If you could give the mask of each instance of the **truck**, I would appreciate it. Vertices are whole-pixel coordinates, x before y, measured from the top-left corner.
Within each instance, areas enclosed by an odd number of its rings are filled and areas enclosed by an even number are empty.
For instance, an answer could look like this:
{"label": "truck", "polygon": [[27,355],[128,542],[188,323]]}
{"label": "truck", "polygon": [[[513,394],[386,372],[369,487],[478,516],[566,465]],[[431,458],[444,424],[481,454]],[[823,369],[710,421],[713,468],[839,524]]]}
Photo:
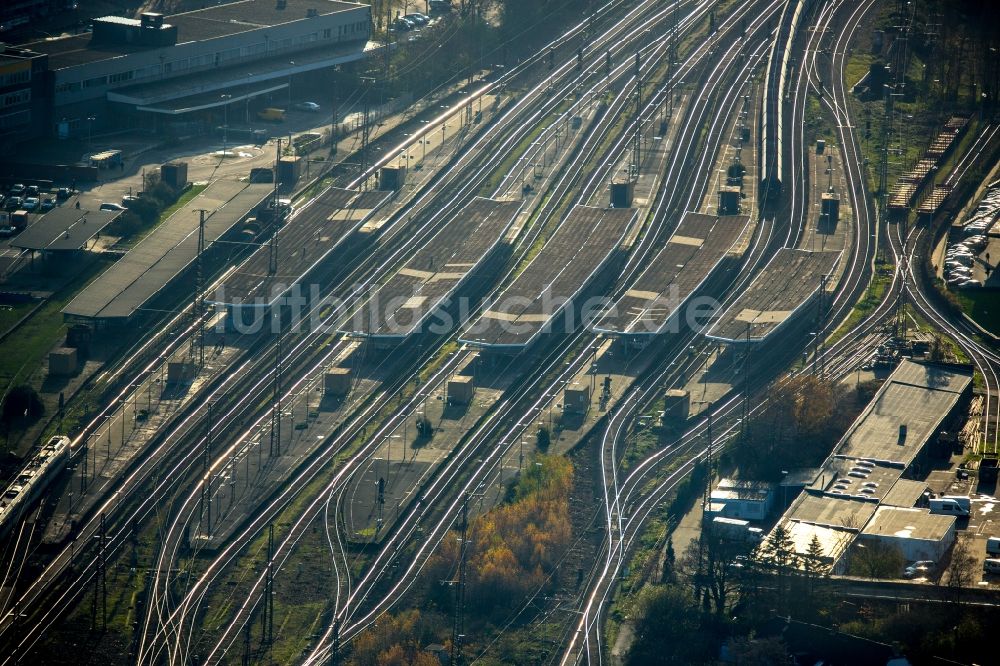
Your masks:
{"label": "truck", "polygon": [[930,513],[933,514],[959,516],[957,517],[969,516],[971,512],[971,502],[969,497],[961,496],[944,496],[930,499]]}
{"label": "truck", "polygon": [[12,213],[10,217],[10,226],[11,226],[18,230],[22,230],[28,226],[29,220],[29,213],[25,210],[21,209]]}

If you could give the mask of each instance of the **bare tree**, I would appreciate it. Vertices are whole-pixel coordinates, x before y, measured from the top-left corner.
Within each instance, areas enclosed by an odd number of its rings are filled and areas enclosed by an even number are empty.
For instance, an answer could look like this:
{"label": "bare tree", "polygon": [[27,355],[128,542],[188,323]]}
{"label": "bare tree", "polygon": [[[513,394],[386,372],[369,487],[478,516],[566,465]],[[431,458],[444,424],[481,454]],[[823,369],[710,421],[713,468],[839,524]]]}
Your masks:
{"label": "bare tree", "polygon": [[875,579],[895,578],[899,577],[905,563],[905,559],[898,547],[879,541],[858,542],[851,554],[849,572],[854,575]]}
{"label": "bare tree", "polygon": [[947,587],[951,590],[956,601],[960,598],[963,588],[972,586],[976,581],[978,572],[977,561],[970,548],[968,540],[964,539],[957,539],[952,549],[951,556],[946,570],[947,578]]}

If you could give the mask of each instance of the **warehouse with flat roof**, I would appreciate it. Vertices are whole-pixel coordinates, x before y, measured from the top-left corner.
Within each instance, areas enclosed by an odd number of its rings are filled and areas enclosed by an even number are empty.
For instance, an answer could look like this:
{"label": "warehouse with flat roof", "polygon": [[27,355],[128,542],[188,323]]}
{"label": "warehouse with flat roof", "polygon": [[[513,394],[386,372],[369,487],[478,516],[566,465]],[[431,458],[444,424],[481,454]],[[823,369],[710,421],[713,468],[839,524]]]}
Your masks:
{"label": "warehouse with flat roof", "polygon": [[972,384],[972,373],[947,364],[920,363],[904,359],[879,390],[872,401],[858,418],[836,448],[834,455],[842,458],[861,459],[907,469],[911,467],[925,448],[969,391]]}
{"label": "warehouse with flat roof", "polygon": [[928,509],[883,506],[878,508],[873,517],[861,532],[859,544],[878,543],[898,548],[907,561],[929,560],[939,562],[955,539],[956,516],[931,514]]}
{"label": "warehouse with flat roof", "polygon": [[804,559],[815,535],[824,550],[824,569],[841,574],[848,568],[852,544],[876,541],[898,547],[908,560],[938,560],[955,540],[954,516],[931,515],[928,510],[914,507],[924,498],[927,487],[924,482],[902,477],[906,475],[923,478],[923,460],[930,443],[956,416],[971,393],[972,368],[951,364],[912,361],[904,359],[842,438],[813,479],[793,502],[778,524],[793,535],[796,553]]}

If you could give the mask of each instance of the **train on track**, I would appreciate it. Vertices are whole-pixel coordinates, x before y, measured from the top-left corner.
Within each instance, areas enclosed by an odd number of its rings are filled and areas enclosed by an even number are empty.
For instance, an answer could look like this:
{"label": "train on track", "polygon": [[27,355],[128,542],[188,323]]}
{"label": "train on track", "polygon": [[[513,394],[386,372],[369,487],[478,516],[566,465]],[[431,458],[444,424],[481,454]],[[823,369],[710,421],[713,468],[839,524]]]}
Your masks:
{"label": "train on track", "polygon": [[0,539],[14,528],[26,510],[33,504],[65,468],[65,462],[69,455],[71,447],[69,438],[64,436],[52,436],[28,462],[4,491],[0,499]]}
{"label": "train on track", "polygon": [[785,94],[790,70],[792,49],[799,26],[812,4],[812,0],[789,0],[782,11],[766,67],[759,131],[760,143],[760,202],[762,207],[773,205],[781,198],[784,173],[784,154],[783,139]]}

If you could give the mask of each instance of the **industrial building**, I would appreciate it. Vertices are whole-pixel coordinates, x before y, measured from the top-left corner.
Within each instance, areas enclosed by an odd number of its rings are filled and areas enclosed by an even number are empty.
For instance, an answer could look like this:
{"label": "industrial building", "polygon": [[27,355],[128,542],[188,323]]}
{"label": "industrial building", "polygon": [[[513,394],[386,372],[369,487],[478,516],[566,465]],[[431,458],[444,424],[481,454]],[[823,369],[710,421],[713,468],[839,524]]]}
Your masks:
{"label": "industrial building", "polygon": [[36,108],[48,117],[48,127],[61,137],[84,136],[114,126],[164,130],[175,124],[207,122],[217,112],[220,123],[227,106],[249,116],[249,101],[276,95],[279,100],[291,99],[293,76],[364,59],[371,30],[370,6],[337,0],[242,0],[235,2],[169,16],[146,12],[138,19],[110,16],[94,19],[92,32],[23,45],[46,66],[50,103]]}
{"label": "industrial building", "polygon": [[47,110],[51,102],[50,88],[47,81],[48,56],[27,49],[4,46],[0,48],[0,149],[10,151],[15,144],[43,134],[47,129],[48,115]]}
{"label": "industrial building", "polygon": [[931,514],[928,509],[883,506],[878,508],[872,518],[862,531],[858,543],[879,543],[897,547],[907,561],[917,561],[921,560],[940,561],[955,539],[956,518],[951,516]]}
{"label": "industrial building", "polygon": [[774,489],[772,484],[758,481],[722,478],[711,492],[708,504],[705,509],[706,516],[719,517],[751,521],[760,521],[766,519],[770,513],[774,500]]}
{"label": "industrial building", "polygon": [[801,560],[816,540],[824,553],[821,568],[834,573],[846,572],[853,544],[878,541],[898,547],[908,560],[938,560],[955,540],[955,517],[932,514],[921,506],[929,495],[923,477],[930,445],[960,414],[971,393],[972,373],[968,367],[947,364],[921,363],[904,359],[837,445],[828,460],[802,484],[803,490],[777,523],[790,535]]}

